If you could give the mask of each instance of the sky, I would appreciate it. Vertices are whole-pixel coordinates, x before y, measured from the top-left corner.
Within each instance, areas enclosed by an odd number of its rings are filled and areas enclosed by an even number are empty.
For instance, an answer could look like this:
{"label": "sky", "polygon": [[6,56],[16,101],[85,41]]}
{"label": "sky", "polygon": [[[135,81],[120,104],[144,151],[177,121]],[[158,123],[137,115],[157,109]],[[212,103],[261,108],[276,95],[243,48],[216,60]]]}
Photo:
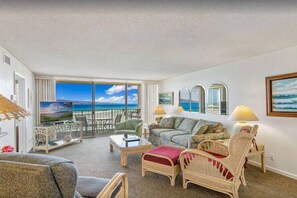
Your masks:
{"label": "sky", "polygon": [[[56,83],[56,96],[57,100],[83,101],[92,101],[92,84],[85,84],[63,83]],[[125,85],[100,84],[95,84],[95,94],[96,102],[103,103],[125,104]],[[128,86],[128,104],[138,104],[138,86]]]}

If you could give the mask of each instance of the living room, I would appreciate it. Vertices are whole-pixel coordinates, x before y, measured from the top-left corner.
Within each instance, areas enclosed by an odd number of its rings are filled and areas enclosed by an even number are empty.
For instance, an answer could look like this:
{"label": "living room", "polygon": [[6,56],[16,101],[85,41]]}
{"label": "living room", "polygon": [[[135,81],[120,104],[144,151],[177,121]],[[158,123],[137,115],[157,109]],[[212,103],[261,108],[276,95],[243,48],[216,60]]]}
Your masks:
{"label": "living room", "polygon": [[[0,70],[0,94],[12,101],[17,100],[16,95],[22,98],[23,102],[18,104],[31,114],[20,120],[0,120],[1,133],[5,134],[0,140],[0,147],[11,145],[21,153],[31,153],[35,144],[34,129],[38,125],[40,101],[56,101],[56,82],[71,82],[119,85],[139,85],[138,102],[144,126],[155,121],[154,109],[158,106],[158,93],[173,93],[171,104],[160,105],[166,113],[165,117],[175,116],[196,119],[202,119],[221,123],[231,136],[235,121],[228,119],[235,108],[242,104],[248,106],[257,117],[259,121],[248,121],[249,125],[259,125],[256,139],[256,143],[265,145],[265,165],[268,173],[261,172],[261,160],[259,156],[248,157],[248,167],[245,172],[247,186],[239,186],[239,197],[296,197],[297,171],[294,160],[296,156],[295,147],[296,115],[268,116],[267,77],[296,73],[297,63],[296,14],[297,4],[293,2],[272,3],[260,2],[241,3],[219,2],[189,2],[159,3],[123,2],[118,4],[86,2],[52,2],[39,4],[33,1],[27,3],[13,1],[1,3],[0,32],[0,53],[1,57]],[[129,197],[228,197],[221,193],[196,185],[189,185],[187,189],[182,188],[182,172],[177,176],[175,186],[171,186],[166,176],[148,173],[144,178],[141,174],[141,155],[128,156],[127,166],[120,166],[120,152],[109,153],[109,137],[95,138],[83,138],[82,142],[50,151],[48,155],[58,156],[74,161],[81,175],[111,178],[118,172],[127,173],[129,185]],[[180,90],[189,90],[198,85],[204,88],[207,97],[212,84],[223,84],[226,89],[226,114],[212,114],[207,109],[209,101],[205,96],[205,112],[177,111],[180,104]],[[40,82],[47,82],[51,91],[45,91]],[[18,136],[15,131],[18,124]],[[38,154],[46,153],[41,150]]]}

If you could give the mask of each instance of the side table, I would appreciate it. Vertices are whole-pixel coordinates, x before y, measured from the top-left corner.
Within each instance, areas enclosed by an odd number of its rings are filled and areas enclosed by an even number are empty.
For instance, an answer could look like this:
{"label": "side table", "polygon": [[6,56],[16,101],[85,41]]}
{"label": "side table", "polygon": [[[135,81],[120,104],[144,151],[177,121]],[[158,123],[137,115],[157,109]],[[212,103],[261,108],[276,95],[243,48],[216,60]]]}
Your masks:
{"label": "side table", "polygon": [[[266,173],[265,158],[265,145],[260,143],[261,144],[257,144],[258,149],[257,150],[255,146],[252,146],[248,156],[249,157],[260,155],[261,157],[261,167],[263,172]],[[224,139],[226,140],[218,140],[218,142],[220,142],[227,146],[229,145],[229,139]]]}

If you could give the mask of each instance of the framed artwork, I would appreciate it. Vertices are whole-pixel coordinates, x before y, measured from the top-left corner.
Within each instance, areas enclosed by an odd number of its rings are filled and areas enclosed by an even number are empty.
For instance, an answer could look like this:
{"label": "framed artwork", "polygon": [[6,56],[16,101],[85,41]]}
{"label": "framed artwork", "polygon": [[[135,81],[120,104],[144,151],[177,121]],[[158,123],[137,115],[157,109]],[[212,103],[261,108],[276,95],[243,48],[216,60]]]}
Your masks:
{"label": "framed artwork", "polygon": [[297,73],[289,73],[291,74],[286,74],[274,76],[266,77],[266,101],[267,115],[270,116],[294,117],[297,117]]}
{"label": "framed artwork", "polygon": [[174,92],[167,92],[165,93],[159,93],[158,97],[159,101],[159,105],[174,105]]}

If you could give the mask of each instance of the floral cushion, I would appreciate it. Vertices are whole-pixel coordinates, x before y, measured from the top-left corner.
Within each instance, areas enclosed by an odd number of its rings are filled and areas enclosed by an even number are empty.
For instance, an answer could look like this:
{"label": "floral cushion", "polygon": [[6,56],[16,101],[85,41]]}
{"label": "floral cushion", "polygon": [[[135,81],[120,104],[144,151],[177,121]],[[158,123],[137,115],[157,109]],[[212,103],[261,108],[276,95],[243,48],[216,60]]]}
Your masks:
{"label": "floral cushion", "polygon": [[172,137],[172,142],[173,142],[186,148],[190,148],[188,147],[190,142],[191,142],[191,138],[192,136],[191,134],[188,134],[184,135],[179,135]]}
{"label": "floral cushion", "polygon": [[178,129],[180,125],[185,118],[183,117],[175,117],[174,128],[174,129]]}
{"label": "floral cushion", "polygon": [[160,127],[163,128],[168,128],[173,129],[174,123],[174,118],[172,117],[165,117],[164,119],[163,117],[160,123]]}
{"label": "floral cushion", "polygon": [[179,130],[183,131],[187,131],[188,133],[192,133],[192,131],[194,127],[197,122],[198,121],[193,119],[187,118],[185,118],[180,125],[178,129]]}
{"label": "floral cushion", "polygon": [[209,126],[206,132],[204,133],[218,133],[222,132],[223,127],[222,123],[218,122],[214,122],[208,121]]}
{"label": "floral cushion", "polygon": [[207,122],[204,120],[198,120],[198,121],[194,127],[192,131],[193,136],[194,135],[197,135],[204,134],[208,128],[209,127],[208,122]]}

